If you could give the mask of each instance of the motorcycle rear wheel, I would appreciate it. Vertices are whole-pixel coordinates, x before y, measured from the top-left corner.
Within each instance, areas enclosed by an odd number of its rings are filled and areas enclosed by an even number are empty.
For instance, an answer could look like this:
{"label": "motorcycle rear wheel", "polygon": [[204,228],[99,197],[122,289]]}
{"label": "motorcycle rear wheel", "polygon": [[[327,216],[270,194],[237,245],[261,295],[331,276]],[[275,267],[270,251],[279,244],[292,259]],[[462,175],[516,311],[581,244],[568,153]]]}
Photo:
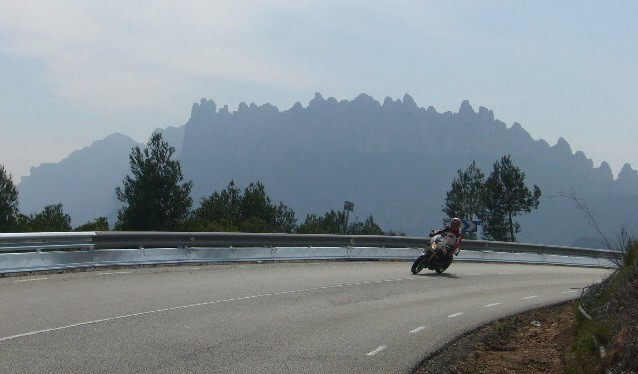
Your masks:
{"label": "motorcycle rear wheel", "polygon": [[448,259],[444,260],[437,260],[437,264],[434,269],[438,274],[442,273],[451,265],[452,259]]}

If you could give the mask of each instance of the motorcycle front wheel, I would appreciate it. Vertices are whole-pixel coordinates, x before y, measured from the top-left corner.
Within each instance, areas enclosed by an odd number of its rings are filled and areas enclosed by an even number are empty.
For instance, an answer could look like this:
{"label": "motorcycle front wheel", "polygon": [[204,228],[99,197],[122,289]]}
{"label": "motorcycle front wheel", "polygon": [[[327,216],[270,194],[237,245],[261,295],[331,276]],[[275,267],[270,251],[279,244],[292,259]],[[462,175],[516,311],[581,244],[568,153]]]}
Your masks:
{"label": "motorcycle front wheel", "polygon": [[423,254],[416,259],[412,265],[411,270],[412,274],[418,274],[423,268],[427,267],[427,257],[429,257],[425,254]]}

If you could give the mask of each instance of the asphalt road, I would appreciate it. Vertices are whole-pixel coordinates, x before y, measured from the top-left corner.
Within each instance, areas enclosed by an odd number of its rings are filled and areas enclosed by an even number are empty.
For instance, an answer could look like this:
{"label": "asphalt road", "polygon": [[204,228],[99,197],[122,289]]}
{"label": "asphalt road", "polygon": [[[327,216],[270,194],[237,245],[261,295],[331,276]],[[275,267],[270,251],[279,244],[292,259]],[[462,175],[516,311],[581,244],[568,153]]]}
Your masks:
{"label": "asphalt road", "polygon": [[495,319],[528,309],[578,297],[582,288],[601,280],[609,270],[555,266],[454,263],[443,276],[430,272],[412,276],[409,262],[318,262],[314,263],[272,263],[112,269],[73,273],[0,278],[0,367],[4,373],[407,373],[425,356],[463,332]]}

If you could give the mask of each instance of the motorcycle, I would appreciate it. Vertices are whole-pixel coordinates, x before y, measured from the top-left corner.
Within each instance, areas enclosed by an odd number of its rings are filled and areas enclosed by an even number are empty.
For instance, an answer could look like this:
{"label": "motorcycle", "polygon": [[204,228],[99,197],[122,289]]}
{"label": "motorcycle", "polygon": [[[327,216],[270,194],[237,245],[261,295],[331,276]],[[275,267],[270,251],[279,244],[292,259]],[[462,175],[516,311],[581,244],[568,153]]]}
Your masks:
{"label": "motorcycle", "polygon": [[412,274],[418,274],[421,270],[425,268],[436,271],[436,273],[442,273],[449,267],[453,260],[453,255],[454,249],[445,246],[443,242],[443,235],[433,235],[428,246],[424,249],[424,253],[416,259],[412,265],[411,270]]}

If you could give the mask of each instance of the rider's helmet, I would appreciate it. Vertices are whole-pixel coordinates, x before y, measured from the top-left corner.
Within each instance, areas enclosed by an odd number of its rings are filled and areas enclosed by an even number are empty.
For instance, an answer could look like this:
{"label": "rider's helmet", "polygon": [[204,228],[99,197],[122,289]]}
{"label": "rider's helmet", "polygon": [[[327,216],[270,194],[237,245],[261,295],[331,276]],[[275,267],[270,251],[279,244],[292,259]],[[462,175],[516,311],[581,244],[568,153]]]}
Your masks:
{"label": "rider's helmet", "polygon": [[451,227],[455,228],[460,227],[461,221],[459,218],[452,218],[450,224]]}

